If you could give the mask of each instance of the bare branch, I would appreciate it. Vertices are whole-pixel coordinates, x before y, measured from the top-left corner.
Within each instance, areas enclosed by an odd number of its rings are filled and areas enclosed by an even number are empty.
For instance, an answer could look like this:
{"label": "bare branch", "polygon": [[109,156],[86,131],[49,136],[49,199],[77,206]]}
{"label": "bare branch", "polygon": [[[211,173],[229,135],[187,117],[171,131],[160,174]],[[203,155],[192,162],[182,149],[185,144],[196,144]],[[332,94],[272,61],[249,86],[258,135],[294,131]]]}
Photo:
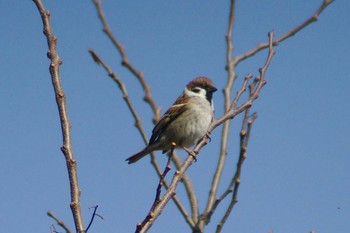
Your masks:
{"label": "bare branch", "polygon": [[135,232],[137,233],[144,232],[143,226],[148,222],[154,217],[154,212],[153,214],[154,209],[161,200],[160,197],[162,185],[164,183],[165,177],[167,174],[171,169],[171,168],[170,164],[172,155],[177,144],[173,143],[172,146],[168,159],[167,164],[160,178],[158,186],[157,185],[156,195],[155,199],[149,212],[146,217],[143,221],[142,223],[138,224]]}
{"label": "bare branch", "polygon": [[54,225],[52,224],[50,224],[50,232],[53,233],[58,233],[56,230]]}
{"label": "bare branch", "polygon": [[[218,126],[231,119],[232,119],[242,112],[245,111],[251,107],[253,102],[257,97],[260,91],[266,82],[264,78],[267,69],[275,52],[272,46],[273,32],[269,32],[269,41],[270,45],[269,48],[269,52],[264,66],[260,70],[260,74],[259,78],[253,81],[258,82],[256,87],[253,91],[248,100],[244,102],[244,103],[237,107],[235,103],[237,103],[240,98],[242,94],[246,89],[247,84],[251,77],[251,73],[247,75],[243,84],[242,85],[241,89],[237,92],[236,97],[232,103],[228,111],[220,118],[214,121],[210,127],[208,132],[211,132]],[[212,205],[206,208],[206,209],[202,215],[199,224],[199,228],[202,229],[204,228],[204,224],[209,222],[208,216],[211,215],[211,212],[214,204],[214,200]],[[208,138],[205,137],[196,145],[193,151],[199,152],[202,147],[207,144]]]}
{"label": "bare branch", "polygon": [[[314,14],[302,23],[293,29],[287,32],[278,38],[273,41],[273,46],[277,46],[283,41],[293,36],[312,23],[318,20],[319,15],[320,15],[327,6],[331,4],[334,0],[323,0],[323,1],[320,7],[316,10]],[[241,62],[250,57],[253,56],[260,51],[269,47],[269,43],[261,43],[254,48],[244,54],[235,57],[232,61],[230,66],[236,67],[234,66],[236,66]]]}
{"label": "bare branch", "polygon": [[250,72],[249,74],[247,74],[245,78],[241,88],[237,93],[235,98],[231,104],[230,108],[228,109],[235,109],[238,102],[242,95],[246,90],[246,88],[248,84],[248,83],[252,77],[253,76]]}
{"label": "bare branch", "polygon": [[[231,102],[231,97],[232,89],[234,82],[236,78],[236,74],[233,66],[229,65],[232,63],[232,54],[233,50],[232,37],[233,27],[235,18],[234,16],[236,0],[231,0],[230,7],[229,20],[227,33],[226,38],[226,48],[227,46],[226,59],[227,64],[226,66],[228,74],[227,82],[225,87],[223,91],[225,101],[224,105],[225,113],[229,109]],[[212,207],[217,191],[222,173],[226,159],[227,153],[227,144],[228,136],[230,128],[230,121],[224,121],[223,125],[221,137],[220,153],[218,163],[214,174],[208,199],[204,212],[208,212],[211,207]],[[203,222],[201,222],[200,228],[203,229]]]}
{"label": "bare branch", "polygon": [[[125,85],[121,80],[101,58],[95,53],[93,49],[89,49],[89,52],[96,63],[101,66],[107,71],[108,75],[112,80],[116,82],[123,95],[123,98],[127,105],[131,113],[135,120],[135,127],[137,128],[141,135],[145,144],[149,143],[148,142],[148,139],[146,134],[141,123],[141,120],[129,97],[127,90]],[[159,176],[162,174],[159,166],[155,159],[155,155],[152,151],[151,156],[152,157],[151,162]]]}
{"label": "bare branch", "polygon": [[226,48],[227,46],[226,55],[226,63],[227,63],[226,67],[228,74],[227,82],[225,87],[223,91],[224,92],[225,100],[225,111],[227,111],[231,103],[231,95],[234,82],[236,78],[236,74],[233,66],[229,65],[232,63],[232,59],[233,55],[232,56],[233,48],[232,39],[233,27],[235,18],[234,15],[236,2],[235,0],[231,0],[230,10],[229,17],[228,29],[226,37]]}
{"label": "bare branch", "polygon": [[[110,67],[95,53],[93,49],[89,49],[89,52],[96,63],[104,68],[108,74],[111,79],[116,82],[123,95],[123,98],[132,114],[135,120],[135,126],[139,131],[146,145],[148,141],[147,136],[142,126],[140,118],[129,97],[125,84],[121,80],[116,73],[112,71]],[[193,220],[191,218],[188,214],[185,208],[178,199],[177,197],[173,197],[174,202],[184,217],[187,223],[192,227],[194,226]],[[151,154],[151,163],[155,169],[159,177],[162,177],[162,173],[160,168],[155,158],[155,154],[153,151]],[[191,197],[193,188],[189,183],[189,181],[185,183],[186,190]],[[163,178],[162,180],[163,184],[166,189],[169,187],[168,183]],[[177,157],[174,152],[173,158]],[[186,179],[189,180],[189,178]]]}
{"label": "bare branch", "polygon": [[122,59],[122,65],[126,67],[138,80],[143,88],[145,92],[144,102],[145,100],[150,106],[154,113],[153,119],[153,123],[156,123],[160,118],[160,109],[155,102],[152,96],[150,87],[144,78],[143,73],[137,70],[130,62],[125,52],[124,47],[115,37],[110,29],[102,9],[102,5],[101,0],[93,0],[93,2],[96,8],[99,17],[103,26],[103,30],[108,37],[117,49]]}
{"label": "bare branch", "polygon": [[139,116],[130,99],[125,85],[117,75],[111,70],[109,66],[104,63],[101,59],[94,51],[93,49],[89,49],[89,52],[96,63],[101,66],[107,71],[108,75],[118,86],[122,93],[124,101],[125,101],[132,115],[135,120],[135,127],[137,128],[141,135],[145,143],[147,144],[148,142],[147,136],[144,130]]}
{"label": "bare branch", "polygon": [[[239,158],[237,164],[236,172],[232,179],[229,187],[225,193],[217,200],[215,209],[219,203],[224,199],[229,192],[233,190],[232,198],[228,207],[223,217],[217,226],[216,233],[220,233],[224,224],[232,211],[233,207],[234,207],[238,200],[237,199],[238,191],[240,183],[241,170],[243,165],[243,163],[247,156],[246,152],[248,147],[248,142],[249,142],[252,125],[255,120],[257,116],[255,112],[252,116],[249,116],[249,108],[245,112],[245,116],[243,121],[242,128],[240,134],[240,153]],[[215,211],[214,206],[211,212],[212,213]]]}
{"label": "bare branch", "polygon": [[[254,55],[263,49],[270,47],[270,52],[272,46],[275,45],[292,36],[313,22],[316,21],[319,15],[333,0],[324,0],[323,3],[317,11],[307,20],[299,26],[292,30],[291,30],[279,38],[271,42],[271,40],[267,43],[261,43],[254,49],[242,55],[232,58],[232,52],[233,48],[232,41],[232,32],[234,20],[235,1],[231,0],[229,21],[228,28],[228,32],[226,37],[227,47],[227,65],[228,79],[224,91],[225,102],[224,107],[227,112],[238,114],[244,109],[251,106],[253,100],[257,98],[261,88],[265,85],[266,81],[258,78],[249,86],[255,90],[248,101],[236,108],[237,103],[247,84],[247,78],[250,79],[251,77],[246,76],[243,86],[237,94],[235,99],[232,103],[230,94],[232,91],[233,84],[237,76],[235,69],[239,63],[249,57]],[[218,163],[215,174],[214,174],[211,188],[206,208],[204,213],[207,213],[212,207],[217,190],[227,153],[226,150],[227,146],[230,121],[227,121],[227,118],[224,117],[216,122],[221,124],[223,119],[224,120],[222,132],[220,154]],[[266,63],[270,63],[271,56],[267,59]],[[262,70],[260,70],[260,76],[264,78],[264,74],[261,75]],[[265,64],[263,74],[267,67]],[[203,229],[203,225],[199,226]]]}
{"label": "bare branch", "polygon": [[70,229],[66,226],[64,222],[56,216],[53,212],[49,211],[48,210],[47,215],[55,220],[59,226],[60,226],[64,229],[66,233],[71,233]]}
{"label": "bare branch", "polygon": [[[115,46],[121,56],[122,60],[122,65],[126,67],[131,73],[135,75],[141,84],[145,92],[144,100],[150,105],[154,113],[153,119],[153,123],[156,123],[160,118],[160,108],[156,104],[151,94],[151,90],[149,86],[143,76],[142,72],[137,71],[131,63],[130,63],[123,46],[115,37],[109,27],[106,19],[103,12],[101,2],[100,0],[93,0],[98,13],[98,15],[103,25],[103,30]],[[185,209],[180,202],[175,196],[174,201],[177,206],[184,217],[187,223],[192,227],[194,226],[193,219],[197,219],[198,215],[197,200],[194,191],[193,187],[189,178],[186,175],[183,183],[190,201],[190,205],[192,210],[192,221]],[[154,167],[159,177],[161,177],[161,172],[155,157],[155,153],[151,153],[151,163]],[[145,133],[139,130],[146,144],[148,143]],[[134,116],[136,123],[140,123],[140,127],[141,125],[140,121]],[[164,181],[164,186],[168,189],[168,184]],[[173,158],[178,158],[174,152]],[[95,61],[99,64],[95,59],[92,53],[92,55]]]}
{"label": "bare branch", "polygon": [[[184,174],[183,177],[182,182],[184,185],[187,195],[188,196],[192,214],[192,223],[198,221],[198,214],[199,216],[198,209],[198,203],[197,196],[196,196],[194,188],[190,179],[187,175],[188,174]],[[177,170],[179,170],[182,165],[182,163],[181,159],[177,156],[175,152],[174,153],[172,157],[172,161],[173,161],[175,165]],[[190,224],[189,224],[193,230],[194,225]]]}
{"label": "bare branch", "polygon": [[80,205],[80,193],[77,174],[76,163],[73,152],[72,147],[70,131],[70,124],[67,112],[66,102],[66,98],[63,91],[60,80],[59,68],[63,61],[59,57],[56,49],[57,47],[57,39],[53,32],[50,22],[50,13],[45,8],[41,1],[42,0],[34,0],[34,4],[35,3],[40,13],[42,19],[44,30],[44,35],[46,36],[49,50],[47,54],[48,57],[51,61],[49,68],[55,93],[56,101],[58,107],[60,119],[62,133],[63,139],[63,144],[61,148],[66,160],[67,168],[69,177],[71,196],[71,201],[70,205],[72,212],[75,224],[76,232],[84,232],[84,228],[83,223]]}
{"label": "bare branch", "polygon": [[102,217],[96,213],[98,206],[99,205],[97,205],[90,208],[94,208],[94,210],[90,221],[85,231],[87,233],[91,226],[94,220],[95,216],[99,216]]}
{"label": "bare branch", "polygon": [[165,194],[153,209],[153,213],[152,218],[151,218],[140,228],[139,232],[147,232],[147,230],[151,227],[153,223],[161,213],[165,206],[169,201],[169,200],[175,196],[176,192],[176,188],[178,184],[181,180],[184,174],[188,168],[192,163],[194,159],[194,157],[192,156],[188,156],[180,170],[176,171],[174,175],[170,185],[167,190]]}
{"label": "bare branch", "polygon": [[[187,158],[184,162],[183,166],[177,171],[176,171],[169,187],[167,191],[163,197],[157,204],[154,208],[152,213],[153,213],[152,217],[143,225],[139,232],[146,232],[151,226],[156,219],[161,213],[163,209],[168,202],[176,193],[176,188],[178,184],[189,167],[193,162],[195,158],[191,154],[191,153],[198,154],[201,148],[206,145],[209,139],[208,135],[206,135],[193,149]],[[225,121],[233,118],[243,111],[251,107],[252,103],[256,98],[257,95],[260,91],[262,87],[265,80],[264,79],[265,73],[268,66],[274,53],[274,51],[271,44],[268,56],[267,61],[264,66],[261,70],[261,74],[260,74],[258,87],[253,91],[257,91],[248,100],[236,109],[230,109],[224,116],[217,120],[212,123],[209,129],[209,133]],[[269,33],[270,43],[272,42],[273,33]],[[204,221],[202,221],[198,224],[200,224]]]}
{"label": "bare branch", "polygon": [[[201,216],[201,221],[205,221],[201,224],[202,229],[204,228],[202,227],[204,223],[207,224],[209,223],[211,216],[214,212],[221,201],[222,200],[231,192],[232,192],[232,187],[234,183],[232,181],[228,189],[218,198],[216,198],[215,202],[214,200],[212,206],[208,207]],[[230,110],[232,107],[233,109],[235,108],[238,101],[243,93],[245,92],[246,88],[247,85],[252,76],[252,74],[247,74],[240,90],[238,91],[234,100],[231,104]],[[243,122],[243,126],[241,127],[245,126],[245,124],[248,112],[249,112],[247,108],[246,113],[246,115]]]}
{"label": "bare branch", "polygon": [[[242,55],[233,58],[232,53],[233,49],[232,36],[234,21],[235,0],[231,0],[229,23],[226,37],[227,45],[227,66],[228,76],[227,83],[223,91],[225,99],[225,114],[220,118],[214,121],[210,126],[209,133],[213,131],[218,126],[223,124],[222,137],[219,160],[210,191],[208,200],[204,214],[196,220],[197,211],[193,209],[197,207],[197,199],[193,204],[191,201],[192,213],[192,220],[188,215],[182,205],[178,207],[193,230],[197,229],[201,232],[205,224],[222,200],[232,193],[232,199],[228,208],[218,227],[216,232],[220,232],[237,200],[237,195],[240,182],[240,175],[241,169],[245,156],[251,126],[255,118],[255,115],[248,120],[247,114],[255,99],[257,99],[262,88],[266,84],[265,75],[267,69],[275,52],[273,46],[292,36],[316,20],[321,13],[333,0],[324,0],[322,6],[315,12],[313,16],[297,27],[277,39],[273,40],[273,32],[269,33],[269,42],[260,44],[255,48]],[[219,198],[216,198],[217,191],[226,157],[228,134],[231,120],[244,111],[246,112],[246,116],[242,125],[245,127],[244,136],[241,136],[241,153],[237,165],[237,169],[229,187]],[[163,184],[167,191],[161,199],[160,194],[158,189],[154,204],[143,223],[138,225],[137,232],[146,232],[160,214],[167,203],[171,198],[175,198],[176,188],[179,182],[185,178],[185,172],[194,160],[194,156],[188,156],[182,165],[174,160],[178,170],[174,175],[169,187],[164,180],[160,179],[160,184]],[[247,75],[241,87],[233,100],[231,96],[232,90],[236,77],[235,69],[238,64],[249,57],[254,55],[265,48],[269,48],[269,52],[264,66],[259,70],[260,74],[259,77],[255,78],[249,86],[250,95],[248,99],[239,106],[238,103],[252,77],[251,73]],[[144,100],[150,105],[154,112],[153,123],[159,119],[160,111],[156,105],[151,95],[150,89],[145,80],[142,73],[134,68],[134,67],[129,61],[123,46],[113,35],[107,23],[102,9],[100,0],[93,0],[95,5],[100,19],[103,25],[103,30],[110,39],[117,49],[122,59],[122,64],[138,79],[145,91],[145,96]],[[203,146],[208,142],[208,134],[193,148],[193,153],[198,153]],[[157,171],[158,175],[162,178],[161,172]],[[152,162],[155,158],[152,155]],[[192,187],[186,186],[190,189]]]}

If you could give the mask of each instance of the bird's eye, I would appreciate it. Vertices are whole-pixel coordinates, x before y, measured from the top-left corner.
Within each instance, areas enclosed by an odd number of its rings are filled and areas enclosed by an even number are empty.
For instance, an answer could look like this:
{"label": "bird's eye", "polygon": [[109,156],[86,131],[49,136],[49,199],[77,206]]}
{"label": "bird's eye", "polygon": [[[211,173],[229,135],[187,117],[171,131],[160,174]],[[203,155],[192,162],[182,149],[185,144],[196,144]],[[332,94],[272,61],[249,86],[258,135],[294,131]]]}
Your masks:
{"label": "bird's eye", "polygon": [[199,93],[200,91],[200,89],[196,87],[192,88],[191,91],[195,93]]}

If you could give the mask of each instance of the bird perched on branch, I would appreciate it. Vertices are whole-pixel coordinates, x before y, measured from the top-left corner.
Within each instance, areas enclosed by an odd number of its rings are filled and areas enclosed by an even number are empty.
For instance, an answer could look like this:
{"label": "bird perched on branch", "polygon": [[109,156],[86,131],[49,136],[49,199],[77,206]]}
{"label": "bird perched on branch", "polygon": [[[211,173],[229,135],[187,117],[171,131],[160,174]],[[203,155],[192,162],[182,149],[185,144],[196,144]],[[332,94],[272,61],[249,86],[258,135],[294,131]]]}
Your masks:
{"label": "bird perched on branch", "polygon": [[206,135],[214,116],[213,93],[217,90],[211,80],[205,77],[198,77],[187,84],[183,92],[161,118],[154,128],[149,143],[144,149],[128,158],[126,160],[129,164],[134,163],[148,154],[156,150],[161,150],[165,153],[170,150],[174,145],[189,152],[188,146],[189,148]]}

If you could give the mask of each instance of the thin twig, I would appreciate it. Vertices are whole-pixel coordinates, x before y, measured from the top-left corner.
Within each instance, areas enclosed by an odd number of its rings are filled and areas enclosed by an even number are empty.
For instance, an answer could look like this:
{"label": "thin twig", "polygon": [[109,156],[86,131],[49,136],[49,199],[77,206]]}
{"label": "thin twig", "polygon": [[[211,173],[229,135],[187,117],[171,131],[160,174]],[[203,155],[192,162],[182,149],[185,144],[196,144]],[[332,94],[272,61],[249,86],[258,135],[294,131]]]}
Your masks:
{"label": "thin twig", "polygon": [[[230,5],[229,20],[226,38],[226,45],[227,49],[226,56],[226,61],[227,65],[226,66],[228,74],[227,81],[226,85],[223,91],[224,95],[224,105],[225,113],[229,109],[231,102],[231,98],[232,88],[234,84],[235,78],[236,80],[236,75],[234,67],[230,65],[232,62],[232,56],[233,48],[232,39],[233,27],[235,20],[235,13],[234,15],[236,2],[235,0],[231,0]],[[211,187],[208,198],[205,210],[204,211],[205,213],[209,211],[212,207],[219,185],[220,180],[223,170],[227,155],[227,144],[228,136],[230,129],[230,121],[224,121],[222,129],[221,138],[220,153],[218,161],[211,185]],[[201,221],[199,226],[200,230],[204,228],[204,223],[205,222]]]}
{"label": "thin twig", "polygon": [[157,123],[160,118],[160,109],[155,102],[153,98],[151,93],[151,89],[147,82],[146,82],[142,72],[138,71],[132,64],[129,60],[125,52],[124,47],[115,37],[110,29],[102,9],[102,5],[101,0],[93,0],[93,2],[96,8],[99,17],[103,26],[103,30],[108,37],[117,49],[122,59],[122,65],[126,67],[138,80],[143,88],[145,92],[144,101],[146,101],[150,106],[153,111],[154,114],[153,119],[153,123]]}
{"label": "thin twig", "polygon": [[[101,66],[105,69],[108,75],[118,86],[122,93],[124,101],[125,101],[132,115],[135,120],[135,126],[138,130],[145,144],[149,143],[148,142],[148,139],[144,129],[141,123],[141,120],[129,97],[126,87],[126,86],[112,69],[95,53],[93,49],[89,49],[89,52],[96,63]],[[155,159],[151,159],[152,163],[156,171],[159,176],[162,174],[159,166]],[[154,153],[152,153],[152,157],[155,157]]]}
{"label": "thin twig", "polygon": [[[233,48],[232,41],[232,32],[234,20],[235,1],[231,0],[230,12],[228,28],[228,32],[226,37],[227,45],[227,62],[228,80],[224,90],[225,102],[225,109],[228,110],[229,106],[228,104],[230,100],[230,94],[232,91],[233,84],[235,80],[237,75],[235,71],[236,66],[241,62],[246,59],[254,55],[260,51],[270,46],[270,41],[267,43],[261,43],[255,48],[242,55],[237,56],[232,59],[232,52]],[[221,143],[220,154],[218,164],[214,175],[210,192],[206,208],[205,213],[212,207],[220,179],[221,174],[223,170],[223,166],[226,159],[226,151],[228,139],[228,133],[229,129],[230,121],[224,120]],[[318,17],[321,13],[328,5],[335,0],[324,0],[322,4],[311,17],[304,22],[300,25],[293,29],[289,31],[280,37],[273,41],[272,45],[277,45],[284,40],[294,35],[310,24],[318,19]],[[237,101],[234,101],[230,107],[230,111],[235,108]],[[259,89],[266,83],[260,81],[260,85]],[[241,111],[243,109],[238,107],[237,111]],[[241,107],[246,107],[246,105],[242,105]],[[247,105],[252,104],[248,102]],[[257,99],[257,96],[253,97]],[[261,90],[256,90],[258,92]]]}
{"label": "thin twig", "polygon": [[[101,0],[93,0],[99,17],[101,21],[103,26],[103,30],[114,45],[117,49],[122,58],[122,64],[133,74],[134,74],[141,84],[145,92],[144,100],[149,104],[154,113],[153,118],[153,123],[157,123],[160,118],[160,108],[156,104],[152,96],[150,87],[143,76],[142,72],[136,70],[136,68],[130,63],[123,46],[116,38],[109,27],[103,11],[102,6]],[[192,186],[189,184],[190,180],[187,176],[184,184],[187,194],[189,195],[192,212],[192,219],[196,219],[199,214],[193,210],[197,209],[195,204],[197,204],[192,201],[197,199],[193,198],[195,196],[193,187],[191,190]],[[185,209],[176,197],[174,201],[177,206],[191,227],[195,226],[193,222],[189,217]],[[158,176],[162,175],[155,157],[154,153],[151,153],[151,163],[157,172]],[[147,145],[147,139],[146,134],[139,129],[142,137]],[[136,118],[134,114],[133,114],[135,118],[137,127],[142,125],[141,124],[140,120]],[[168,186],[165,182],[164,185],[167,189]],[[90,52],[96,62],[94,55]]]}
{"label": "thin twig", "polygon": [[98,206],[98,205],[91,207],[95,209],[94,210],[90,221],[85,231],[87,233],[93,222],[96,215],[99,216],[101,215],[96,214],[96,213]]}
{"label": "thin twig", "polygon": [[182,179],[183,175],[192,163],[194,159],[194,157],[192,156],[188,156],[180,170],[176,171],[171,182],[169,187],[164,195],[154,208],[152,218],[143,225],[139,232],[147,232],[147,230],[151,227],[153,223],[161,213],[165,206],[169,201],[169,200],[173,198],[176,193],[176,188],[178,184]]}
{"label": "thin twig", "polygon": [[[184,162],[183,166],[175,173],[173,178],[167,191],[159,203],[155,207],[153,212],[153,216],[141,227],[143,227],[140,232],[146,232],[151,226],[156,219],[160,214],[165,206],[168,202],[176,193],[176,188],[178,184],[181,180],[184,174],[194,161],[194,155],[193,157],[190,152],[189,155]],[[263,86],[265,82],[264,78],[266,70],[270,63],[273,55],[274,51],[271,44],[268,56],[265,64],[261,71],[259,79],[259,83],[251,97],[241,105],[234,109],[230,109],[224,116],[219,119],[214,121],[211,125],[208,131],[211,132],[218,126],[222,124],[225,121],[231,119],[235,117],[243,111],[251,107],[252,103],[256,98],[258,94]],[[209,139],[208,134],[193,148],[192,152],[198,155],[201,148],[206,145]],[[272,42],[273,33],[269,33],[270,42]],[[204,221],[202,221],[198,224],[200,224]]]}
{"label": "thin twig", "polygon": [[135,232],[137,233],[144,232],[142,227],[154,217],[154,210],[157,205],[161,200],[160,197],[162,185],[167,174],[171,169],[171,168],[170,164],[172,155],[177,144],[173,143],[172,146],[168,159],[166,166],[161,176],[156,190],[156,194],[155,199],[149,212],[146,217],[143,221],[142,223],[138,224]]}
{"label": "thin twig", "polygon": [[66,226],[64,222],[56,216],[53,212],[49,211],[48,210],[47,215],[52,218],[56,221],[58,225],[64,229],[66,233],[71,233],[70,229]]}
{"label": "thin twig", "polygon": [[[217,197],[215,201],[214,199],[212,206],[204,212],[201,216],[201,221],[203,221],[203,223],[201,223],[200,228],[204,224],[208,224],[212,215],[216,209],[219,203],[231,192],[232,192],[232,188],[234,183],[234,180],[229,186],[229,187],[218,199]],[[252,76],[252,74],[247,74],[241,88],[237,93],[235,98],[232,102],[231,104],[231,108],[235,108],[239,99],[245,91],[248,83]],[[244,119],[242,128],[245,124],[247,115]],[[246,112],[246,116],[248,111],[249,112],[247,108]]]}
{"label": "thin twig", "polygon": [[[312,23],[318,20],[319,16],[327,6],[331,4],[334,0],[324,0],[321,5],[315,12],[314,14],[302,23],[291,30],[287,32],[273,41],[273,46],[277,46],[283,41],[293,36]],[[269,43],[261,43],[256,46],[256,47],[241,55],[236,56],[232,61],[229,66],[235,67],[240,63],[246,59],[252,56],[253,56],[260,51],[269,47]]]}
{"label": "thin twig", "polygon": [[66,98],[63,91],[60,80],[59,68],[62,63],[62,61],[59,57],[56,49],[57,45],[57,39],[53,32],[50,22],[50,13],[45,8],[41,1],[42,0],[34,0],[34,1],[40,13],[42,19],[44,30],[44,35],[46,36],[49,50],[47,54],[48,57],[51,61],[49,68],[55,93],[56,101],[58,107],[63,138],[63,144],[61,148],[66,160],[67,167],[69,178],[71,198],[71,202],[70,205],[72,212],[75,224],[76,232],[84,232],[84,229],[80,204],[80,193],[78,179],[77,175],[76,162],[73,152],[72,147],[70,129],[70,124],[67,112],[66,102]]}
{"label": "thin twig", "polygon": [[[183,176],[182,182],[184,185],[187,195],[188,196],[192,214],[192,222],[189,224],[193,230],[193,228],[196,225],[193,223],[198,221],[199,212],[198,207],[198,202],[192,182],[186,173]],[[179,170],[182,165],[182,160],[174,153],[172,157],[172,161],[173,161],[177,170]]]}
{"label": "thin twig", "polygon": [[129,97],[127,90],[125,85],[121,80],[116,74],[116,73],[112,71],[110,67],[95,53],[93,49],[89,49],[89,52],[96,63],[101,66],[107,71],[108,75],[118,86],[122,93],[124,101],[125,101],[132,115],[135,120],[135,127],[137,128],[141,135],[146,145],[148,141],[147,136],[143,127],[141,123],[141,120]]}
{"label": "thin twig", "polygon": [[[112,71],[110,67],[95,53],[93,49],[89,49],[89,52],[96,63],[104,68],[111,79],[116,82],[123,95],[123,98],[132,114],[135,120],[135,125],[136,127],[139,131],[145,143],[147,144],[148,140],[145,132],[142,126],[141,121],[138,115],[136,110],[133,105],[128,95],[127,91],[126,86],[121,80],[116,73]],[[187,223],[192,227],[194,226],[194,222],[193,221],[187,212],[185,208],[181,203],[177,197],[173,198],[175,204],[178,208],[184,217]],[[155,159],[155,156],[154,152],[152,152],[152,156],[154,159],[151,159],[151,162],[157,173],[160,178],[162,174],[160,167]],[[169,186],[165,180],[163,178],[163,184],[166,190]],[[186,189],[191,188],[191,187],[187,182],[187,187],[185,184]],[[173,158],[177,157],[174,152]]]}
{"label": "thin twig", "polygon": [[[232,211],[233,208],[237,202],[238,189],[239,189],[241,177],[241,172],[244,160],[246,159],[247,155],[246,151],[247,151],[248,144],[250,137],[252,125],[255,120],[257,116],[255,112],[252,116],[249,116],[249,110],[248,108],[245,112],[245,116],[243,121],[242,128],[240,134],[240,152],[239,159],[236,166],[236,172],[231,182],[230,186],[228,190],[232,190],[232,186],[233,187],[233,191],[232,198],[228,207],[223,217],[217,226],[216,233],[220,233],[227,219]],[[225,199],[223,197],[221,200]]]}
{"label": "thin twig", "polygon": [[[272,44],[273,40],[273,32],[270,32],[268,36],[269,36],[269,45],[270,43],[268,56],[265,63],[263,67],[259,69],[260,76],[256,79],[253,81],[257,82],[256,86],[249,98],[249,99],[239,106],[235,108],[235,104],[232,104],[228,112],[227,112],[220,118],[213,122],[212,127],[211,125],[210,129],[214,129],[215,128],[223,122],[229,119],[231,119],[248,108],[250,108],[254,100],[257,99],[260,92],[262,88],[266,83],[265,77],[266,71],[268,67],[275,52],[275,51]],[[242,92],[238,92],[239,95]]]}
{"label": "thin twig", "polygon": [[56,230],[55,226],[52,224],[50,224],[50,232],[53,233],[58,233]]}
{"label": "thin twig", "polygon": [[[137,71],[134,67],[129,61],[122,44],[115,38],[112,32],[109,27],[103,11],[102,6],[101,0],[92,0],[95,6],[100,20],[103,26],[103,30],[115,46],[120,54],[122,58],[122,64],[126,66],[136,77],[139,81],[145,92],[144,100],[149,104],[154,113],[153,118],[153,122],[156,123],[160,118],[160,108],[156,104],[151,94],[151,90],[149,86],[143,76],[142,72]],[[134,117],[136,122],[136,126],[141,134],[142,137],[146,145],[148,142],[147,136],[142,128],[140,119],[136,113],[135,108],[132,109],[129,107]],[[111,70],[111,69],[102,62],[101,64],[107,71],[110,77],[117,83],[119,87],[125,86],[121,82],[119,78],[114,79],[116,75]],[[151,153],[151,163],[155,169],[159,178],[161,175],[161,170],[156,160],[155,153]],[[100,65],[101,59],[95,54],[91,48],[89,51],[95,61]],[[124,99],[126,101],[128,100],[127,104],[130,104],[129,98],[125,99],[127,93],[125,89],[123,93]]]}

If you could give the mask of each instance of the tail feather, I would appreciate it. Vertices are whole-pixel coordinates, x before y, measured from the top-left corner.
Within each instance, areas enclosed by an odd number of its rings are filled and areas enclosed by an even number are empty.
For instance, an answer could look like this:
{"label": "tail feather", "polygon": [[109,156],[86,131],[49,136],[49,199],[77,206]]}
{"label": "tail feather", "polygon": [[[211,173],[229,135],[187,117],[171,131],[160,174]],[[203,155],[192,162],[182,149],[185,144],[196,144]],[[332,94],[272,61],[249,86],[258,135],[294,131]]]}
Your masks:
{"label": "tail feather", "polygon": [[143,151],[145,150],[143,150],[134,155],[126,159],[127,162],[128,160],[128,164],[134,163],[136,162],[151,152],[147,153]]}
{"label": "tail feather", "polygon": [[131,164],[136,162],[145,156],[149,154],[153,151],[155,150],[159,150],[157,144],[153,144],[148,146],[142,150],[126,159],[127,162],[128,160],[128,164]]}

